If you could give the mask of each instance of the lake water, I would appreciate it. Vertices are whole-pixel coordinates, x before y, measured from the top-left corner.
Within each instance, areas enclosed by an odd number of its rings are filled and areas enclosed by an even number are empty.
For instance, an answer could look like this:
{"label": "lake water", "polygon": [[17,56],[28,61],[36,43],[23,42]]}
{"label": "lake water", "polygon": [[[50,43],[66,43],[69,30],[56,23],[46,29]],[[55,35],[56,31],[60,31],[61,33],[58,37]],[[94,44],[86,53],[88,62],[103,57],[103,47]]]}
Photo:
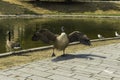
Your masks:
{"label": "lake water", "polygon": [[6,34],[8,30],[12,32],[12,36],[11,37],[16,40],[20,42],[22,46],[22,49],[27,49],[35,47],[38,47],[46,45],[40,41],[35,42],[31,40],[31,38],[33,34],[36,30],[36,29],[41,28],[46,28],[57,34],[60,34],[61,30],[60,31],[61,26],[64,26],[65,28],[65,32],[68,34],[73,31],[76,30],[78,30],[86,34],[87,34],[90,39],[94,39],[97,38],[97,34],[101,34],[105,37],[114,37],[114,32],[117,31],[120,33],[120,20],[118,19],[104,19],[94,18],[90,18],[74,19],[76,18],[68,19],[52,19],[41,18],[37,19],[0,19],[0,53],[2,53],[6,52],[6,40],[7,34]]}

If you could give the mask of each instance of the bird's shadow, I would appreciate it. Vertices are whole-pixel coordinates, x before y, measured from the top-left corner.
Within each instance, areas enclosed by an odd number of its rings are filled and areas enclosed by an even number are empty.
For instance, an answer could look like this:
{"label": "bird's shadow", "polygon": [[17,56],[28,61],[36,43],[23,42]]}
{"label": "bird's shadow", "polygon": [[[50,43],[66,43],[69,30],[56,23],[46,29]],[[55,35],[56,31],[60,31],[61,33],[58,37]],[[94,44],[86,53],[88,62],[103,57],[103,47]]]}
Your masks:
{"label": "bird's shadow", "polygon": [[85,59],[94,60],[95,57],[103,58],[107,58],[106,57],[98,55],[90,54],[67,54],[64,56],[59,56],[51,60],[54,62],[58,62],[61,61],[68,60],[76,58],[81,58]]}

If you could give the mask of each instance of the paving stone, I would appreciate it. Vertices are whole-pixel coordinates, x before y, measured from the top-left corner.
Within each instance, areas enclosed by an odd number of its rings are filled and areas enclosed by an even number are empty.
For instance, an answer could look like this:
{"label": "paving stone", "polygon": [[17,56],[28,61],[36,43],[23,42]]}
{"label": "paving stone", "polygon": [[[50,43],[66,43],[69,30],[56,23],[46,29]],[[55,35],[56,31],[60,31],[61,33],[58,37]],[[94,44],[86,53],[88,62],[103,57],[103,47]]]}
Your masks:
{"label": "paving stone", "polygon": [[89,68],[83,68],[85,69],[81,68],[74,68],[75,72],[79,72],[83,71],[81,72],[92,73],[96,74],[100,72],[101,72],[101,70]]}
{"label": "paving stone", "polygon": [[110,64],[112,65],[108,64],[103,64],[103,63],[98,66],[100,66],[113,68],[118,69],[120,68],[120,66],[114,65]]}
{"label": "paving stone", "polygon": [[68,76],[69,77],[73,75],[72,72],[73,71],[68,71],[60,69],[56,69],[58,70],[51,70],[47,71],[47,72],[59,75]]}
{"label": "paving stone", "polygon": [[0,75],[0,80],[15,80],[17,79],[13,78],[6,76]]}
{"label": "paving stone", "polygon": [[79,79],[70,78],[72,77],[67,77],[59,75],[55,75],[48,77],[53,80],[77,80]]}
{"label": "paving stone", "polygon": [[100,75],[108,77],[113,77],[120,78],[120,75],[116,74],[115,74],[111,71],[103,71],[105,72],[101,72]]}
{"label": "paving stone", "polygon": [[33,65],[35,66],[31,65],[33,66],[27,66],[24,68],[30,68],[36,70],[45,71],[50,70],[48,68],[37,66]]}
{"label": "paving stone", "polygon": [[13,70],[6,70],[8,71],[0,72],[0,74],[7,76],[12,75],[13,74]]}
{"label": "paving stone", "polygon": [[26,80],[26,78],[20,77],[16,77],[18,76],[14,77],[11,78],[14,78],[16,80]]}
{"label": "paving stone", "polygon": [[113,80],[120,80],[120,78],[113,78]]}
{"label": "paving stone", "polygon": [[73,75],[78,75],[86,77],[89,77],[93,75],[93,73],[82,70],[78,70],[73,72],[75,74]]}
{"label": "paving stone", "polygon": [[94,74],[96,75],[92,76],[92,78],[100,80],[111,80],[112,78],[112,76],[108,75]]}
{"label": "paving stone", "polygon": [[29,74],[21,72],[16,70],[17,71],[12,71],[12,75],[8,75],[11,77],[20,77],[25,78],[33,75],[31,74],[27,73]]}
{"label": "paving stone", "polygon": [[118,70],[114,73],[120,75],[120,70]]}
{"label": "paving stone", "polygon": [[27,80],[52,80],[50,79],[49,79],[37,76],[31,76],[26,79]]}
{"label": "paving stone", "polygon": [[26,73],[39,76],[43,77],[47,77],[47,76],[51,75],[51,73],[45,72],[38,70],[40,71],[37,70],[25,68],[22,69],[16,70],[24,73]]}
{"label": "paving stone", "polygon": [[97,79],[92,78],[79,75],[76,75],[72,77],[80,80],[99,80]]}
{"label": "paving stone", "polygon": [[67,56],[63,57],[56,57],[43,60],[33,62],[20,66],[18,66],[3,70],[0,71],[0,80],[120,80],[120,60],[119,62],[120,54],[120,43],[116,44],[113,44],[97,47],[85,50],[82,50],[73,54],[68,54]]}
{"label": "paving stone", "polygon": [[106,67],[104,66],[100,66],[96,65],[98,66],[94,65],[90,65],[90,66],[86,68],[93,70],[102,71],[106,69]]}

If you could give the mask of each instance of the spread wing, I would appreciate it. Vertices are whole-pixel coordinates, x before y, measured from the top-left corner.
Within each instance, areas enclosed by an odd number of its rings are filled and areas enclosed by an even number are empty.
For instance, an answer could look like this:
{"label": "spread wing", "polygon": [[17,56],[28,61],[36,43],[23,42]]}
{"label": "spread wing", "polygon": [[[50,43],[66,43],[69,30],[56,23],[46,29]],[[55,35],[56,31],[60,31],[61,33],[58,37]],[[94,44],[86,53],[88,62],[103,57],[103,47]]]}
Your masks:
{"label": "spread wing", "polygon": [[90,39],[87,37],[88,36],[78,31],[74,31],[68,35],[69,41],[70,42],[80,41],[81,44],[87,45],[91,45]]}

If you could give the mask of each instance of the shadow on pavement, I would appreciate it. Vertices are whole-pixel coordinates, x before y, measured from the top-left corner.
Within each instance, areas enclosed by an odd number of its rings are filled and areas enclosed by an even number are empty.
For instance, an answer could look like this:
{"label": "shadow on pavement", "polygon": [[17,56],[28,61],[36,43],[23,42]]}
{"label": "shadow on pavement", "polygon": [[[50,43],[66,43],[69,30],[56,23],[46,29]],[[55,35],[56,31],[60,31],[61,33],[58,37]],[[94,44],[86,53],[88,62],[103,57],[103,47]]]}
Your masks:
{"label": "shadow on pavement", "polygon": [[59,56],[51,60],[54,62],[62,61],[67,60],[73,59],[76,58],[82,58],[92,60],[94,60],[94,57],[105,58],[107,57],[91,54],[67,54],[64,56]]}

